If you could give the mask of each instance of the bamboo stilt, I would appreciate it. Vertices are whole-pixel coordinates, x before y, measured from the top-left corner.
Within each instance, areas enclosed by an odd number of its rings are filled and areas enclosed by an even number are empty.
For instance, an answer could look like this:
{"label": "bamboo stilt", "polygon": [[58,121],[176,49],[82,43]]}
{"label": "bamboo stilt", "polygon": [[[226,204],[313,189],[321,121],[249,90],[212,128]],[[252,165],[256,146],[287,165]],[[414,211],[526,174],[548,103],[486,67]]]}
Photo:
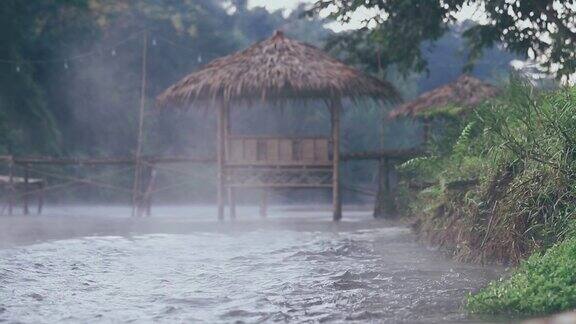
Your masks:
{"label": "bamboo stilt", "polygon": [[[223,122],[224,132],[224,161],[228,161],[230,154],[230,146],[231,128],[230,109],[230,105],[224,105],[224,118]],[[228,187],[228,204],[229,208],[230,218],[234,219],[236,216],[236,188]],[[227,172],[232,172],[231,170],[227,170]]]}
{"label": "bamboo stilt", "polygon": [[374,218],[392,218],[396,215],[397,209],[396,211],[395,195],[392,189],[391,177],[394,170],[394,163],[387,158],[382,158],[379,162],[379,174],[378,189],[374,212]]}
{"label": "bamboo stilt", "polygon": [[24,185],[23,192],[24,190],[23,199],[23,214],[25,215],[29,215],[29,167],[27,164],[24,171]]}
{"label": "bamboo stilt", "polygon": [[140,214],[145,213],[146,216],[151,216],[152,197],[152,193],[154,192],[155,181],[156,177],[156,171],[153,165],[149,165],[147,168],[147,173],[146,177],[147,179],[147,183],[142,199],[141,209]]}
{"label": "bamboo stilt", "polygon": [[225,180],[225,138],[225,134],[226,104],[223,102],[221,102],[218,110],[217,133],[217,158],[218,162],[217,179],[217,193],[218,215],[219,220],[224,220],[224,202]]}
{"label": "bamboo stilt", "polygon": [[136,216],[142,203],[141,201],[142,197],[140,180],[141,176],[141,159],[143,143],[144,115],[146,94],[147,70],[147,56],[148,36],[146,30],[143,35],[142,59],[141,74],[141,84],[140,103],[139,110],[138,129],[137,144],[135,156],[135,161],[134,180],[132,198],[132,216]]}
{"label": "bamboo stilt", "polygon": [[228,198],[230,217],[232,219],[236,218],[236,189],[232,187],[229,187],[228,190],[229,200]]}
{"label": "bamboo stilt", "polygon": [[339,98],[332,100],[330,109],[331,113],[332,143],[333,157],[333,177],[332,181],[333,197],[333,221],[339,221],[342,217],[342,206],[340,182],[340,169],[339,171],[340,163],[340,119],[341,101]]}
{"label": "bamboo stilt", "polygon": [[261,191],[260,208],[259,212],[261,217],[267,217],[268,211],[268,193],[266,189],[265,189]]}
{"label": "bamboo stilt", "polygon": [[42,213],[44,201],[44,192],[45,190],[43,182],[42,184],[41,182],[39,190],[37,194],[38,203],[37,208],[37,215],[41,215]]}
{"label": "bamboo stilt", "polygon": [[14,164],[13,159],[14,158],[10,157],[9,164],[9,194],[8,209],[8,213],[9,215],[13,215],[13,209],[15,197],[14,178]]}

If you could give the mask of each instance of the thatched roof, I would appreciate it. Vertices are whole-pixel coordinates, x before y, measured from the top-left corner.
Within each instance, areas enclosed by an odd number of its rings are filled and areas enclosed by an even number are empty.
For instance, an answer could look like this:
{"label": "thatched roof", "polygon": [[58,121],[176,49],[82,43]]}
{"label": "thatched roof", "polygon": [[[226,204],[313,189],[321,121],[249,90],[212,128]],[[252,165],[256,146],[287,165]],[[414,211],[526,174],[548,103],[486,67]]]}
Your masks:
{"label": "thatched roof", "polygon": [[338,97],[355,99],[366,96],[385,101],[393,101],[399,98],[393,86],[389,83],[367,75],[331,57],[316,47],[287,38],[282,32],[277,31],[271,38],[261,41],[242,51],[215,60],[171,86],[157,98],[160,105],[174,104],[179,105],[190,105],[197,101],[207,101],[222,100],[226,102],[263,100],[270,101],[293,99],[324,99]]}
{"label": "thatched roof", "polygon": [[415,117],[431,110],[452,105],[464,108],[473,108],[488,98],[495,97],[499,92],[498,88],[489,84],[485,83],[478,79],[468,75],[462,75],[455,81],[430,91],[426,92],[414,100],[400,106],[389,113],[388,117],[392,119],[400,117]]}

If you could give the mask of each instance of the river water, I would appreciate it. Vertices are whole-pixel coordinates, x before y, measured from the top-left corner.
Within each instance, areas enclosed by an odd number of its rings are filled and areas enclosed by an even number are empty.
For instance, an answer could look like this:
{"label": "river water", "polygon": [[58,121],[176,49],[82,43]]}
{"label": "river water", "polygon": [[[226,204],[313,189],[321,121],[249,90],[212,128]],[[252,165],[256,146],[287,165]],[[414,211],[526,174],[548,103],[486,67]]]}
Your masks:
{"label": "river water", "polygon": [[[148,225],[127,227],[118,221],[127,215],[110,216],[120,210],[109,208],[81,209],[86,218],[102,220],[126,229],[124,235],[110,234],[100,229],[95,235],[48,241],[0,249],[0,321],[30,323],[79,322],[89,323],[108,322],[208,322],[316,322],[345,321],[395,323],[457,323],[469,321],[462,308],[463,297],[470,291],[476,290],[501,273],[497,269],[451,262],[440,253],[417,243],[408,228],[373,220],[368,212],[348,212],[340,224],[332,223],[328,212],[274,210],[267,219],[260,219],[253,208],[240,208],[236,221],[216,222],[213,208],[182,207],[160,209],[152,219],[143,220]],[[42,216],[43,221],[52,217],[69,217],[72,224],[83,217],[62,215],[80,213],[80,209],[51,209],[50,215]]]}

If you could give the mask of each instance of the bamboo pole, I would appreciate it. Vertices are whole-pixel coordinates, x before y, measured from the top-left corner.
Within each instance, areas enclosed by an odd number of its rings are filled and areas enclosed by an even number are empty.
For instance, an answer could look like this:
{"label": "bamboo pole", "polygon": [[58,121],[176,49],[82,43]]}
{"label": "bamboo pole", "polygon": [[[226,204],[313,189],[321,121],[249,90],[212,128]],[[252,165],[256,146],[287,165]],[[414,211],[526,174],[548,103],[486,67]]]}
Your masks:
{"label": "bamboo pole", "polygon": [[[63,158],[46,156],[47,157],[14,157],[13,163],[18,164],[41,165],[82,165],[86,166],[109,165],[132,165],[135,161],[133,156],[117,157],[74,158],[76,157]],[[345,153],[340,154],[340,161],[357,160],[377,160],[383,157],[396,158],[409,158],[423,155],[424,151],[420,149],[406,149],[404,150],[380,150]],[[190,163],[207,164],[212,164],[217,163],[217,157],[197,157],[175,156],[141,156],[141,163],[160,164]]]}
{"label": "bamboo pole", "polygon": [[268,195],[267,188],[264,188],[261,192],[260,206],[260,210],[259,211],[261,217],[266,217],[268,213]]}
{"label": "bamboo pole", "polygon": [[357,186],[349,186],[343,185],[340,187],[344,190],[346,190],[360,194],[368,196],[376,197],[377,196],[377,192],[375,192],[369,189],[364,188]]}
{"label": "bamboo pole", "polygon": [[44,191],[45,186],[44,182],[41,182],[39,186],[40,186],[37,193],[36,193],[38,201],[37,210],[37,215],[41,215],[42,213],[44,201]]}
{"label": "bamboo pole", "polygon": [[14,162],[13,157],[10,157],[9,162],[9,167],[8,165],[9,171],[9,192],[8,211],[9,215],[13,215],[13,209],[15,196],[14,179]]}
{"label": "bamboo pole", "polygon": [[23,201],[23,211],[24,215],[29,215],[29,167],[30,166],[26,165],[24,171],[24,187],[23,192],[24,190]]}
{"label": "bamboo pole", "polygon": [[333,177],[332,181],[333,199],[333,221],[339,221],[342,217],[342,206],[340,182],[340,118],[341,102],[340,98],[331,100],[331,126],[333,153]]}
{"label": "bamboo pole", "polygon": [[[224,114],[225,114],[223,122],[224,122],[224,164],[230,158],[231,154],[231,142],[230,140],[232,135],[231,128],[231,116],[230,105],[224,105]],[[230,218],[234,219],[236,216],[236,189],[228,185],[228,200],[229,212]],[[230,173],[230,170],[225,171]]]}
{"label": "bamboo pole", "polygon": [[147,176],[147,185],[144,196],[143,203],[143,207],[141,208],[145,209],[146,216],[151,216],[152,200],[152,195],[154,191],[154,187],[156,178],[156,171],[154,167],[154,165],[149,165],[147,169],[148,169]]}
{"label": "bamboo pole", "polygon": [[228,198],[229,206],[230,218],[235,219],[236,217],[236,189],[232,187],[230,187],[228,188],[229,200]]}
{"label": "bamboo pole", "polygon": [[[134,156],[129,157],[99,158],[68,158],[46,157],[22,157],[14,158],[14,163],[22,164],[41,165],[83,165],[87,166],[98,165],[133,165],[135,161]],[[204,163],[202,164],[216,163],[216,158],[212,157],[201,158],[180,156],[151,156],[145,157],[141,156],[140,162],[156,164],[162,163],[166,164],[175,163]]]}
{"label": "bamboo pole", "polygon": [[217,158],[218,162],[217,179],[217,193],[218,215],[219,220],[224,220],[224,201],[225,179],[224,169],[225,165],[225,130],[226,108],[227,104],[221,101],[218,108],[217,129]]}
{"label": "bamboo pole", "polygon": [[138,130],[137,143],[135,155],[134,176],[133,194],[132,201],[133,201],[132,216],[136,215],[141,207],[141,187],[140,183],[141,173],[141,159],[143,143],[144,127],[144,115],[146,95],[147,69],[147,54],[148,36],[146,31],[144,31],[143,36],[142,56],[141,77],[141,86],[140,101],[138,125]]}
{"label": "bamboo pole", "polygon": [[362,160],[378,160],[386,158],[406,159],[424,155],[426,153],[420,149],[404,149],[394,150],[386,149],[388,150],[368,151],[363,151],[359,152],[347,153],[340,154],[341,161]]}
{"label": "bamboo pole", "polygon": [[387,158],[382,158],[379,162],[378,168],[379,170],[378,189],[374,212],[374,218],[393,218],[396,214],[395,194],[392,189],[391,177],[394,170],[394,162]]}
{"label": "bamboo pole", "polygon": [[385,209],[386,211],[386,199],[389,194],[387,177],[388,175],[388,159],[384,158],[380,158],[378,162],[378,185],[374,211],[373,216],[376,218],[382,218],[386,216]]}

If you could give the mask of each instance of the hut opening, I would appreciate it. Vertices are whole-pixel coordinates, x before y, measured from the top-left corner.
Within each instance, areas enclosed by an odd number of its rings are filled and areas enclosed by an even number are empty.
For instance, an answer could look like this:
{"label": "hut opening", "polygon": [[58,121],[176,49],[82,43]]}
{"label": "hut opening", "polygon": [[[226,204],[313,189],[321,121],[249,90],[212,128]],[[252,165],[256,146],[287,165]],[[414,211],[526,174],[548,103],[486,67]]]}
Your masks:
{"label": "hut opening", "polygon": [[[337,60],[315,47],[286,37],[281,31],[277,31],[273,36],[242,51],[215,60],[166,89],[158,98],[159,106],[164,109],[169,106],[190,107],[217,110],[217,155],[218,165],[217,188],[218,217],[223,220],[225,195],[229,196],[230,217],[235,217],[235,191],[240,188],[328,188],[332,190],[333,220],[340,220],[342,216],[342,207],[340,177],[340,117],[343,99],[359,100],[367,98],[382,102],[396,101],[399,97],[393,86],[389,83],[367,75]],[[271,107],[279,107],[286,104],[301,104],[312,101],[321,101],[330,111],[330,133],[323,136],[285,136],[239,135],[231,133],[231,109],[263,103]],[[313,110],[318,105],[309,105]]]}

